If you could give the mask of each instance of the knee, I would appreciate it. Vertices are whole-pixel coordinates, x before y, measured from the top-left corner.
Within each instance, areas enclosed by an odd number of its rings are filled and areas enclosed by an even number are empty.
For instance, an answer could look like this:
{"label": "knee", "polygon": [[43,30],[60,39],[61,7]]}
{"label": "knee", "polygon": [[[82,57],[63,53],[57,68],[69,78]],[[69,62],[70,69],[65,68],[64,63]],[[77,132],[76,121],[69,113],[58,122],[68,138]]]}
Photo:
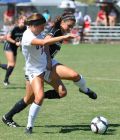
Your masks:
{"label": "knee", "polygon": [[71,76],[73,80],[73,81],[77,81],[80,80],[80,75],[78,73],[74,72],[70,74],[72,75]]}
{"label": "knee", "polygon": [[66,90],[59,92],[60,99],[61,98],[62,98],[66,96],[67,94],[67,90]]}
{"label": "knee", "polygon": [[27,96],[24,97],[24,101],[27,105],[32,104],[35,98],[34,99],[34,95],[29,97]]}
{"label": "knee", "polygon": [[41,105],[43,101],[44,97],[44,94],[40,94],[42,95],[35,95],[35,97],[34,102],[39,105]]}

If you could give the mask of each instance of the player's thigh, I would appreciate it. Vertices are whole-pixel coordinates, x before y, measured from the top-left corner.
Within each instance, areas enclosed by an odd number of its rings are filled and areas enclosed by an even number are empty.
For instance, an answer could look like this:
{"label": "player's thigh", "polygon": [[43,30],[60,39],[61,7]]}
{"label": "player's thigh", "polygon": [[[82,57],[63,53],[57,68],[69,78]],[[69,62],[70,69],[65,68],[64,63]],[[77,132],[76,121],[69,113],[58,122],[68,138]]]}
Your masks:
{"label": "player's thigh", "polygon": [[15,57],[13,52],[11,51],[6,51],[5,54],[6,58],[8,62],[8,65],[15,65],[16,59],[16,57]]}
{"label": "player's thigh", "polygon": [[38,103],[42,103],[44,96],[44,80],[42,76],[40,75],[38,76],[37,76],[32,80],[31,84],[35,97],[35,101]]}
{"label": "player's thigh", "polygon": [[26,81],[26,93],[24,99],[25,103],[28,104],[32,103],[34,100],[34,95],[31,85],[29,81]]}
{"label": "player's thigh", "polygon": [[80,77],[78,73],[72,69],[64,65],[58,64],[60,65],[57,65],[53,67],[53,71],[55,71],[54,74],[56,72],[58,76],[62,79],[71,80],[79,80],[79,76]]}
{"label": "player's thigh", "polygon": [[59,77],[55,77],[57,78],[53,78],[51,82],[49,84],[60,94],[67,94],[67,90],[65,86]]}

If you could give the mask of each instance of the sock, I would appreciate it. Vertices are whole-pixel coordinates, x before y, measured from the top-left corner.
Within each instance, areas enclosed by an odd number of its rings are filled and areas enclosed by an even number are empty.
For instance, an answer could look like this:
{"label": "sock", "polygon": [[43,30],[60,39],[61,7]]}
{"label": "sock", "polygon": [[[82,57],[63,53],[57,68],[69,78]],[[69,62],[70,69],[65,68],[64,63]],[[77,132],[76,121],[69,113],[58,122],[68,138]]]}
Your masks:
{"label": "sock", "polygon": [[9,66],[7,69],[4,82],[8,82],[9,77],[11,74],[14,68],[13,66]]}
{"label": "sock", "polygon": [[5,115],[6,119],[7,119],[11,120],[13,116],[17,113],[18,113],[27,107],[27,105],[22,98],[21,100],[17,102],[9,112]]}
{"label": "sock", "polygon": [[57,92],[54,90],[49,90],[44,93],[44,98],[53,99],[60,99],[60,97],[58,93],[59,92]]}
{"label": "sock", "polygon": [[29,114],[28,118],[27,129],[29,127],[33,127],[34,126],[34,122],[36,118],[41,106],[38,105],[34,103],[33,102],[29,110]]}
{"label": "sock", "polygon": [[7,64],[0,64],[0,67],[5,70],[7,70]]}
{"label": "sock", "polygon": [[76,82],[74,82],[76,86],[78,86],[80,89],[81,90],[86,93],[88,92],[88,88],[86,87],[86,83],[85,79],[81,76],[80,80]]}

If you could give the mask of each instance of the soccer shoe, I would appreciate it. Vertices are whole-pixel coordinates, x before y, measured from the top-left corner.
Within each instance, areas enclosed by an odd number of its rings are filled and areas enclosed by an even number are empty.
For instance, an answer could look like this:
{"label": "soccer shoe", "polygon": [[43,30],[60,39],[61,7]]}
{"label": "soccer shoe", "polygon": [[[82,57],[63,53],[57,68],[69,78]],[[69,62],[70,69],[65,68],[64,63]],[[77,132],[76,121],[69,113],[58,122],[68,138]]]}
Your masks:
{"label": "soccer shoe", "polygon": [[2,120],[7,126],[12,127],[20,127],[18,124],[11,119],[11,120],[6,119],[5,115],[4,117],[3,115]]}
{"label": "soccer shoe", "polygon": [[10,83],[7,81],[6,83],[5,81],[3,82],[4,86],[8,86]]}
{"label": "soccer shoe", "polygon": [[28,134],[32,134],[32,127],[28,127],[25,129],[25,133]]}
{"label": "soccer shoe", "polygon": [[89,96],[89,98],[93,99],[97,99],[97,94],[95,92],[88,88],[88,92],[87,93],[83,92],[80,88],[79,91],[81,92],[88,96]]}

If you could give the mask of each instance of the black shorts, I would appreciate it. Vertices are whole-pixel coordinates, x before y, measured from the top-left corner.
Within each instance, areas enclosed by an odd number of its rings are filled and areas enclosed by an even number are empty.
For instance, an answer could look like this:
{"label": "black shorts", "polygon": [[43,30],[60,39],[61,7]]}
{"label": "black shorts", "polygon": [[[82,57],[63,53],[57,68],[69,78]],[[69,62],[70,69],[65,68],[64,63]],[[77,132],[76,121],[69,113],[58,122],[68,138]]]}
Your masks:
{"label": "black shorts", "polygon": [[14,56],[18,55],[17,54],[17,46],[14,45],[9,43],[10,42],[5,42],[4,47],[4,51],[9,51],[13,52]]}

